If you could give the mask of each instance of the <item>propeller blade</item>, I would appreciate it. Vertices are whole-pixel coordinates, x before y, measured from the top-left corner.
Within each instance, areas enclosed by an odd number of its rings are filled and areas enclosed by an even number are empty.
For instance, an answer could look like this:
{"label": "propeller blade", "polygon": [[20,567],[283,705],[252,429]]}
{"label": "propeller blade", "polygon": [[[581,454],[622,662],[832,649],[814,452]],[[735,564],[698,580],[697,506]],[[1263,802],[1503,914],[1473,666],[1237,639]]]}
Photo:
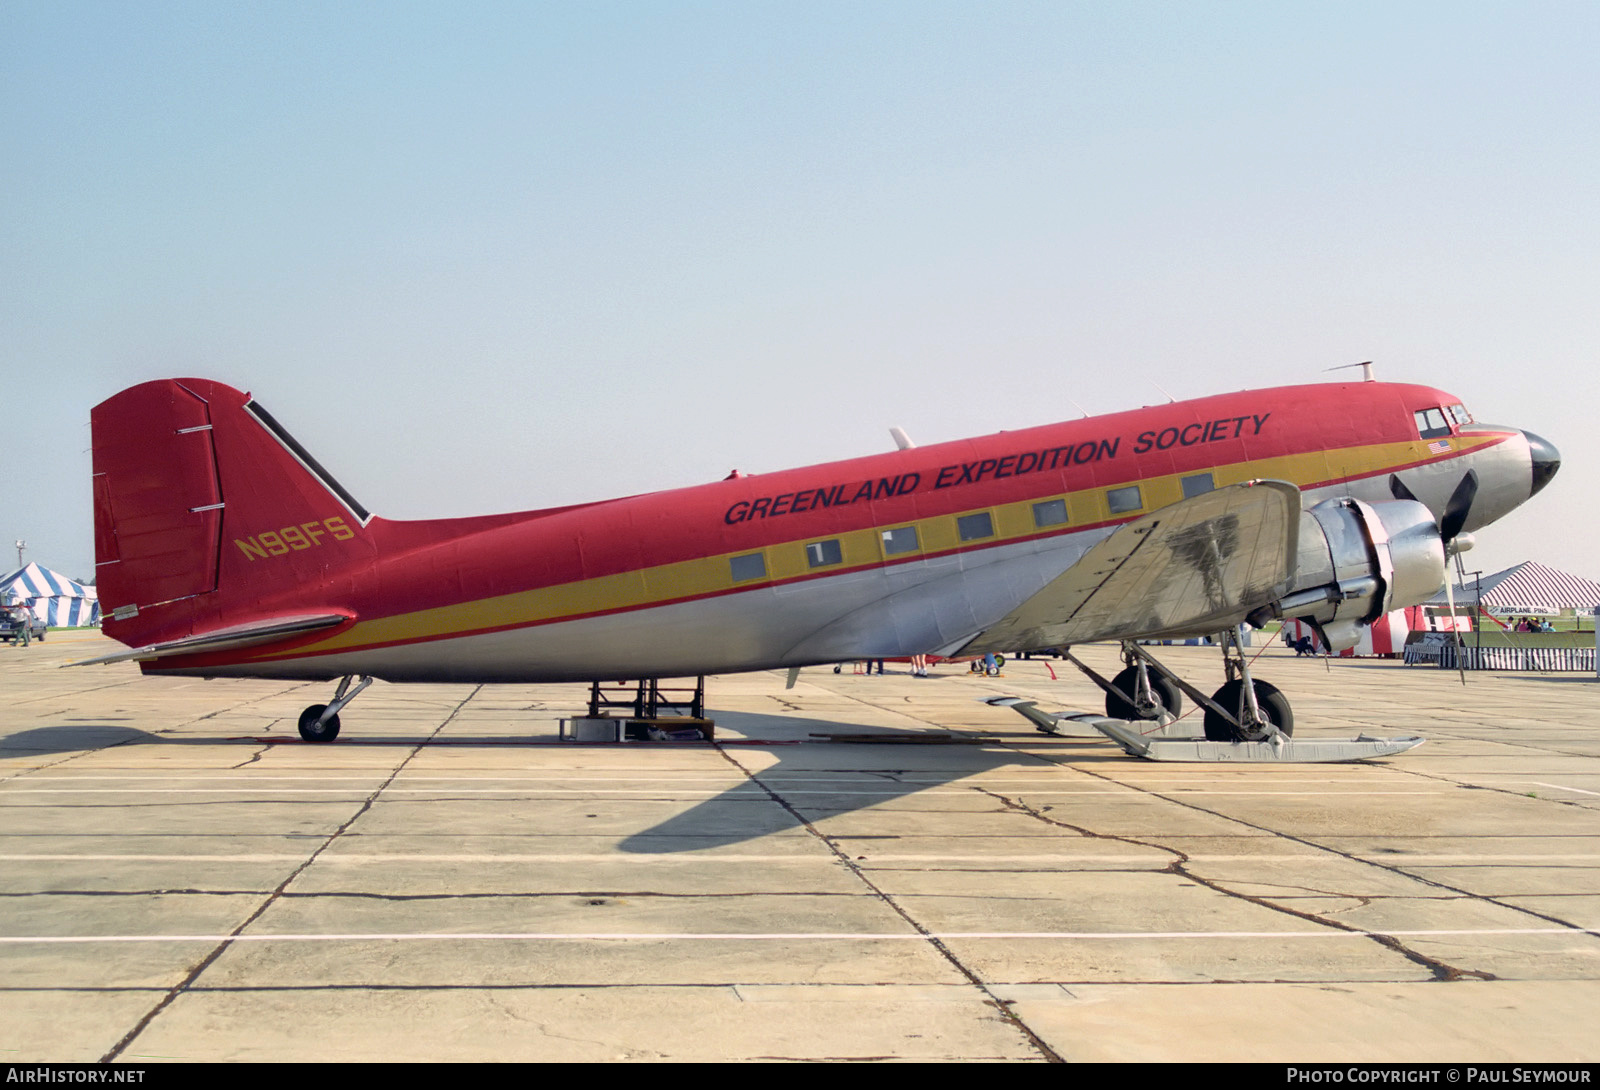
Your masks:
{"label": "propeller blade", "polygon": [[[1464,648],[1462,639],[1457,628],[1456,606],[1453,591],[1453,583],[1447,566],[1446,571],[1445,590],[1451,617],[1451,637],[1454,642],[1461,685],[1466,686],[1464,666]],[[1456,557],[1456,567],[1459,574],[1463,568],[1458,553]]]}
{"label": "propeller blade", "polygon": [[1470,513],[1471,506],[1478,490],[1478,478],[1475,470],[1468,470],[1452,494],[1447,503],[1439,524],[1441,538],[1448,542],[1460,534]]}
{"label": "propeller blade", "polygon": [[1396,474],[1391,474],[1389,481],[1389,488],[1394,499],[1417,501],[1417,498]]}

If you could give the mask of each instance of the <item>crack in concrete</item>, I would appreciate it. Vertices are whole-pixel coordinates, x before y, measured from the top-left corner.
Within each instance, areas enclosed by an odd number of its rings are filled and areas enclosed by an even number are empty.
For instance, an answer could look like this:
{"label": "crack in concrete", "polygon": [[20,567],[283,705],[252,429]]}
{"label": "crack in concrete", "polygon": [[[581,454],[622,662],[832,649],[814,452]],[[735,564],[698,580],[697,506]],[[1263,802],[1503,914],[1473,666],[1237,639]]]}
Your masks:
{"label": "crack in concrete", "polygon": [[942,1054],[922,1056],[909,1056],[888,1054],[878,1055],[832,1055],[816,1056],[804,1055],[762,1054],[750,1058],[754,1060],[764,1062],[827,1063],[879,1063],[899,1060],[914,1062],[940,1062],[958,1055],[963,1062],[1015,1062],[1017,1058],[997,1055],[991,1056],[970,1056],[963,1054]]}
{"label": "crack in concrete", "polygon": [[[1175,857],[1165,870],[1220,894],[1305,921],[1363,936],[1428,970],[1436,981],[1451,981],[1467,978],[1486,980],[1498,979],[1486,971],[1459,968],[1412,949],[1394,937],[1233,889],[1220,881],[1209,878],[1193,871],[1188,853],[1166,845],[1118,834],[1089,833],[1096,837],[1170,853]],[[1274,838],[1296,842],[1341,856],[1359,864],[1367,861],[1289,835],[1269,830],[1162,793],[1100,776],[1089,770],[1078,770],[1084,773],[1147,795],[1267,833]],[[1049,824],[1070,827],[1039,812],[1026,804],[1006,799],[1014,808]],[[980,787],[974,788],[996,797],[1005,798]]]}
{"label": "crack in concrete", "polygon": [[[1400,866],[1363,857],[1298,836],[1274,831],[1233,816],[1192,804],[1155,791],[1145,791],[1150,794],[1269,835],[1277,839],[1299,844],[1362,865],[1368,866],[1471,900],[1489,904],[1574,931],[1586,931],[1595,935],[1596,930],[1570,920],[1505,901],[1498,897],[1479,893],[1410,871]],[[1087,775],[1101,776],[1085,769]]]}
{"label": "crack in concrete", "polygon": [[722,745],[713,745],[721,756],[760,787],[810,835],[820,842],[875,897],[923,937],[926,942],[975,988],[984,996],[984,1003],[998,1012],[1003,1020],[1019,1033],[1049,1062],[1061,1063],[1065,1060],[1022,1020],[989,986],[975,971],[963,963],[950,947],[931,932],[893,897],[874,882],[841,847],[804,817],[797,808],[775,790],[742,765]]}
{"label": "crack in concrete", "polygon": [[371,809],[382,792],[397,780],[405,769],[422,751],[426,745],[439,735],[484,686],[476,685],[427,737],[416,743],[382,783],[372,790],[351,815],[319,845],[221,942],[202,959],[100,1059],[100,1063],[113,1063],[144,1031],[156,1018],[192,986],[205,971],[233,945],[234,938],[262,916],[284,893],[288,886],[300,876],[356,822]]}
{"label": "crack in concrete", "polygon": [[[630,898],[693,899],[737,899],[745,897],[794,897],[793,890],[745,891],[722,893],[692,892],[687,893],[644,889],[632,890],[596,889],[592,890],[550,890],[460,893],[387,894],[358,891],[287,892],[282,895],[285,899],[302,898],[308,899],[335,898],[368,899],[390,902],[445,900],[449,901],[477,899],[546,899],[550,898],[607,899],[593,902],[597,907]],[[808,897],[859,898],[864,894],[832,891],[816,891],[803,894]]]}
{"label": "crack in concrete", "polygon": [[645,1049],[621,1044],[606,1038],[557,1032],[550,1022],[528,1017],[512,1009],[502,1002],[500,997],[491,993],[486,998],[490,1006],[513,1021],[531,1027],[541,1038],[617,1049],[620,1053],[612,1059],[636,1060],[640,1059],[669,1060],[671,1054],[652,1049]]}
{"label": "crack in concrete", "polygon": [[[132,685],[143,681],[142,675],[134,678],[81,689],[74,689],[71,694],[74,698],[83,694]],[[14,700],[9,703],[9,707],[19,707],[45,700],[58,699],[63,695],[58,692],[43,695],[33,698],[25,698]]]}
{"label": "crack in concrete", "polygon": [[258,762],[269,750],[269,746],[264,744],[259,746],[247,759],[229,767],[236,770]]}
{"label": "crack in concrete", "polygon": [[[157,809],[162,811],[247,804],[251,805],[304,806],[310,801],[322,803],[332,803],[340,801],[336,795],[343,794],[354,795],[360,793],[356,788],[346,792],[327,792],[314,801],[303,798],[285,798],[281,799],[258,797],[244,798],[238,797],[230,799],[112,803],[76,802],[70,803],[73,810],[88,810],[103,809],[124,810]],[[36,802],[22,802],[10,804],[14,809],[53,809],[63,806],[60,802],[40,801]]]}
{"label": "crack in concrete", "polygon": [[[1461,789],[1488,791],[1519,798],[1534,798],[1538,801],[1554,803],[1567,806],[1575,806],[1581,809],[1593,809],[1596,801],[1591,798],[1575,798],[1557,797],[1525,790],[1490,784],[1474,784],[1418,769],[1397,766],[1391,770],[1436,783],[1441,783]],[[1573,754],[1563,753],[1564,756],[1590,756],[1587,754]],[[1542,754],[1556,751],[1540,749],[1535,751]]]}
{"label": "crack in concrete", "polygon": [[[5,782],[55,768],[111,749],[142,742],[144,737],[125,738],[92,748],[63,754],[54,760],[8,772],[0,781]],[[241,699],[226,708],[203,714],[174,726],[155,732],[142,732],[145,737],[158,737],[171,734],[178,730],[261,701],[276,698],[313,683],[295,683],[277,691]],[[143,680],[142,676],[131,680],[75,691],[76,695],[129,685]],[[122,712],[128,709],[114,708],[112,712]],[[62,718],[68,718],[63,710]]]}
{"label": "crack in concrete", "polygon": [[139,897],[176,894],[189,895],[239,896],[258,895],[264,892],[262,888],[246,889],[159,888],[138,890],[62,889],[51,889],[22,892],[0,892],[0,898],[25,898],[47,896],[125,897]]}

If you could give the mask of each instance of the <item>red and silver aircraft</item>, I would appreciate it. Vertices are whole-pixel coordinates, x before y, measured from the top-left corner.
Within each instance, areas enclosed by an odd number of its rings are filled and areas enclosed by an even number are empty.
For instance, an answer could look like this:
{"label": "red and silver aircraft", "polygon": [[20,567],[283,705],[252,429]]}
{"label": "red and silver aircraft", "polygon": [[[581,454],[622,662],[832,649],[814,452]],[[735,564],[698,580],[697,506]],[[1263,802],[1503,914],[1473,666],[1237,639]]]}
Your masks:
{"label": "red and silver aircraft", "polygon": [[[1176,709],[1176,681],[1132,641],[1220,633],[1277,617],[1306,617],[1338,648],[1386,611],[1430,599],[1444,582],[1446,551],[1538,493],[1560,466],[1556,448],[1528,431],[1476,424],[1455,396],[1424,386],[1365,381],[1249,391],[577,506],[467,518],[396,522],[369,514],[249,395],[211,380],[177,379],[145,383],[117,394],[92,410],[97,577],[107,633],[133,649],[98,661],[139,660],[144,673],[341,681],[333,702],[305,709],[299,730],[311,742],[335,738],[339,711],[374,677],[396,682],[559,682],[668,678],[923,654],[974,655],[1123,640],[1129,669],[1103,685],[1109,715],[1130,719]],[[1205,704],[1208,739],[1270,738],[1293,721],[1280,692],[1250,678],[1235,645],[1223,654],[1229,680]]]}

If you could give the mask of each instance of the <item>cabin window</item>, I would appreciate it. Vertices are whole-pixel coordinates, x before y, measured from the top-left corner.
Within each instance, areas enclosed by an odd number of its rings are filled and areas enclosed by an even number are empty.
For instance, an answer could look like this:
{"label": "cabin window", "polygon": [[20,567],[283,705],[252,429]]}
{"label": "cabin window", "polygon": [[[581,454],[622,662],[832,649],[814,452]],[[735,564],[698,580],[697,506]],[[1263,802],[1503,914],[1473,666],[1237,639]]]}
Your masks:
{"label": "cabin window", "polygon": [[987,511],[959,517],[957,521],[960,541],[970,541],[991,537],[994,533],[992,517]]}
{"label": "cabin window", "polygon": [[1033,504],[1033,516],[1036,527],[1041,528],[1068,523],[1068,513],[1065,499],[1055,499]]}
{"label": "cabin window", "polygon": [[1185,499],[1204,494],[1216,490],[1213,475],[1209,472],[1185,477],[1181,479],[1183,495]]}
{"label": "cabin window", "polygon": [[1424,439],[1443,437],[1451,434],[1450,427],[1441,408],[1433,408],[1415,412],[1414,415],[1420,437]]}
{"label": "cabin window", "polygon": [[1142,506],[1139,486],[1134,485],[1110,490],[1106,494],[1110,514],[1116,514],[1125,513],[1139,510]]}
{"label": "cabin window", "polygon": [[886,556],[893,556],[916,551],[919,545],[916,527],[908,526],[883,531],[881,535],[884,552]]}
{"label": "cabin window", "polygon": [[734,582],[739,582],[766,577],[766,568],[763,554],[758,552],[730,558],[731,577]]}
{"label": "cabin window", "polygon": [[809,566],[815,568],[842,563],[842,549],[841,542],[837,539],[807,544],[805,548]]}

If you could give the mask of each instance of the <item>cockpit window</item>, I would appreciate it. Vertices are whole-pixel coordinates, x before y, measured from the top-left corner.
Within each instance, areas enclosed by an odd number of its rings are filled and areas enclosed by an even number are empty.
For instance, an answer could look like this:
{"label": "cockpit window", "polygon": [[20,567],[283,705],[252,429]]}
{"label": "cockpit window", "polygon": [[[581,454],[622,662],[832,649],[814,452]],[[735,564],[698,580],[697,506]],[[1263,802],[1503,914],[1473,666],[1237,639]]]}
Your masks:
{"label": "cockpit window", "polygon": [[1473,418],[1463,405],[1458,403],[1448,407],[1446,411],[1454,422],[1457,427],[1465,426],[1473,422]]}
{"label": "cockpit window", "polygon": [[1414,415],[1421,439],[1427,439],[1436,438],[1451,435],[1451,429],[1445,417],[1444,410],[1440,408],[1431,408],[1426,410],[1416,411]]}

